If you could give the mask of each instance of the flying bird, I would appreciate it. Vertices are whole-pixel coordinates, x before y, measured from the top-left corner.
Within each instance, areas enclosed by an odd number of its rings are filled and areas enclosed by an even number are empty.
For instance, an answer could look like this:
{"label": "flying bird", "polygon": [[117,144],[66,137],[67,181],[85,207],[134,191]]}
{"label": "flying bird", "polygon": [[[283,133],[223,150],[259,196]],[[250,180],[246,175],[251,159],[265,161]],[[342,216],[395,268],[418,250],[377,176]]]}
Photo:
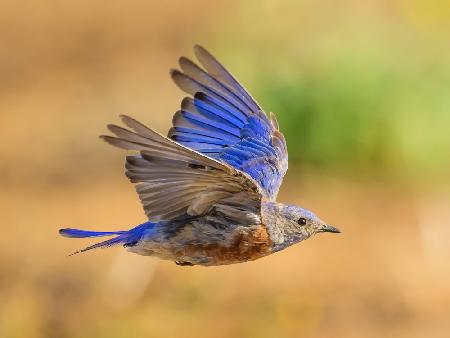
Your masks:
{"label": "flying bird", "polygon": [[288,167],[288,154],[285,140],[274,113],[267,115],[252,97],[226,68],[203,47],[195,46],[193,50],[202,68],[186,57],[179,58],[180,70],[171,70],[171,77],[179,88],[190,95],[182,100],[180,109],[173,117],[173,126],[165,137],[128,116],[120,116],[127,129],[116,125],[108,125],[108,129],[115,136],[100,136],[106,143],[135,153],[126,157],[126,175],[135,187],[149,221],[125,231],[91,231],[66,228],[59,231],[61,235],[74,238],[113,236],[109,239],[89,246],[74,253],[83,252],[92,249],[121,245],[134,253],[173,261],[179,265],[194,265],[211,266],[237,263],[254,260],[282,250],[317,233],[327,232],[338,233],[338,229],[326,223],[309,210],[293,205],[288,205],[276,202],[277,194]]}

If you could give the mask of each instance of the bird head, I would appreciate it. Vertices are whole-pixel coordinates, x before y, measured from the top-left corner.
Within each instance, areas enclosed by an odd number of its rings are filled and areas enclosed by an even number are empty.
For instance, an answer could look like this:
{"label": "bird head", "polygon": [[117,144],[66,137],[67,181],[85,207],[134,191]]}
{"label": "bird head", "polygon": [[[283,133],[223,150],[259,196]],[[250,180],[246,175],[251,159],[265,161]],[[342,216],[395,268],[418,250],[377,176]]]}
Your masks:
{"label": "bird head", "polygon": [[284,205],[281,209],[281,213],[285,220],[285,222],[289,222],[292,227],[296,229],[301,233],[306,233],[310,236],[314,234],[323,232],[340,233],[340,230],[335,227],[328,224],[323,221],[317,216],[312,212],[306,209],[293,205]]}
{"label": "bird head", "polygon": [[275,237],[279,237],[280,242],[282,242],[286,245],[289,245],[305,239],[317,233],[329,232],[332,233],[340,233],[339,229],[326,223],[312,212],[306,209],[293,205],[289,205],[278,203],[267,203],[263,208],[263,217],[266,221],[266,226],[271,229]]}

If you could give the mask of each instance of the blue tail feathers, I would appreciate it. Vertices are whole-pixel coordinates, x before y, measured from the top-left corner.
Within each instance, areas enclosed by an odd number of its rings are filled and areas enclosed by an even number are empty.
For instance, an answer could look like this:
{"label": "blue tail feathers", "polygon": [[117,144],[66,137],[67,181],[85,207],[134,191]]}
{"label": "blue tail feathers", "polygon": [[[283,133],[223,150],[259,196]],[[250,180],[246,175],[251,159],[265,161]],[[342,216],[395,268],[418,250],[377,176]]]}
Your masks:
{"label": "blue tail feathers", "polygon": [[60,235],[64,236],[65,237],[76,238],[97,237],[119,235],[126,233],[127,231],[106,232],[94,231],[89,231],[77,229],[66,228],[64,229],[60,229],[59,231]]}
{"label": "blue tail feathers", "polygon": [[76,229],[67,228],[58,230],[60,234],[65,237],[76,238],[101,237],[106,236],[117,236],[105,241],[94,244],[83,249],[77,251],[71,254],[72,255],[83,252],[93,249],[98,248],[104,248],[120,244],[126,246],[132,246],[136,244],[142,237],[150,232],[154,227],[155,223],[150,222],[146,222],[137,226],[134,228],[127,231],[107,231],[103,232],[97,231],[91,231]]}

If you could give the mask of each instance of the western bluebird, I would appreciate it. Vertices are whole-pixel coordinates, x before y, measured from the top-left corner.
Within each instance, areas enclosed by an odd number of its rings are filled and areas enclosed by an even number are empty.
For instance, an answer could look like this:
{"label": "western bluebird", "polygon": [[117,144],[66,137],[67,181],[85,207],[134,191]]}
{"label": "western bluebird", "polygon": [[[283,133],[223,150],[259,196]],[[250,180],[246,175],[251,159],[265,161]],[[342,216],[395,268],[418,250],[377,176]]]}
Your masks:
{"label": "western bluebird", "polygon": [[181,109],[173,116],[173,125],[166,138],[128,116],[122,116],[122,121],[130,129],[108,124],[108,129],[116,136],[100,136],[103,140],[117,147],[138,152],[126,158],[126,175],[135,186],[149,221],[127,231],[98,232],[66,228],[60,230],[60,235],[76,238],[110,236],[114,237],[81,250],[76,253],[120,244],[135,253],[174,261],[180,265],[201,265],[208,266],[230,264],[253,260],[281,250],[320,232],[340,232],[337,228],[328,225],[310,211],[296,206],[277,203],[276,196],[288,167],[288,154],[285,140],[273,113],[268,117],[252,97],[223,66],[210,53],[200,46],[194,46],[194,52],[203,69],[187,58],[181,56],[179,63],[181,70],[171,70],[171,76],[178,87],[192,96],[182,100]]}

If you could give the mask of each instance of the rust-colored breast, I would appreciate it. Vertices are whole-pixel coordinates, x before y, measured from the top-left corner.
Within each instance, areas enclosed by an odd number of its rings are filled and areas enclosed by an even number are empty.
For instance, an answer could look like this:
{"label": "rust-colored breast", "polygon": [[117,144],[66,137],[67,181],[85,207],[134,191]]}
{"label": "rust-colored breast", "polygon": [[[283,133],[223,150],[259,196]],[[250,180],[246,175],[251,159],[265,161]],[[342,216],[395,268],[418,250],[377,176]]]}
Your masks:
{"label": "rust-colored breast", "polygon": [[236,230],[231,244],[219,243],[207,245],[189,245],[185,247],[184,254],[189,257],[205,258],[205,262],[204,265],[222,265],[254,260],[267,255],[271,253],[271,249],[273,244],[265,226],[261,224],[253,227]]}

